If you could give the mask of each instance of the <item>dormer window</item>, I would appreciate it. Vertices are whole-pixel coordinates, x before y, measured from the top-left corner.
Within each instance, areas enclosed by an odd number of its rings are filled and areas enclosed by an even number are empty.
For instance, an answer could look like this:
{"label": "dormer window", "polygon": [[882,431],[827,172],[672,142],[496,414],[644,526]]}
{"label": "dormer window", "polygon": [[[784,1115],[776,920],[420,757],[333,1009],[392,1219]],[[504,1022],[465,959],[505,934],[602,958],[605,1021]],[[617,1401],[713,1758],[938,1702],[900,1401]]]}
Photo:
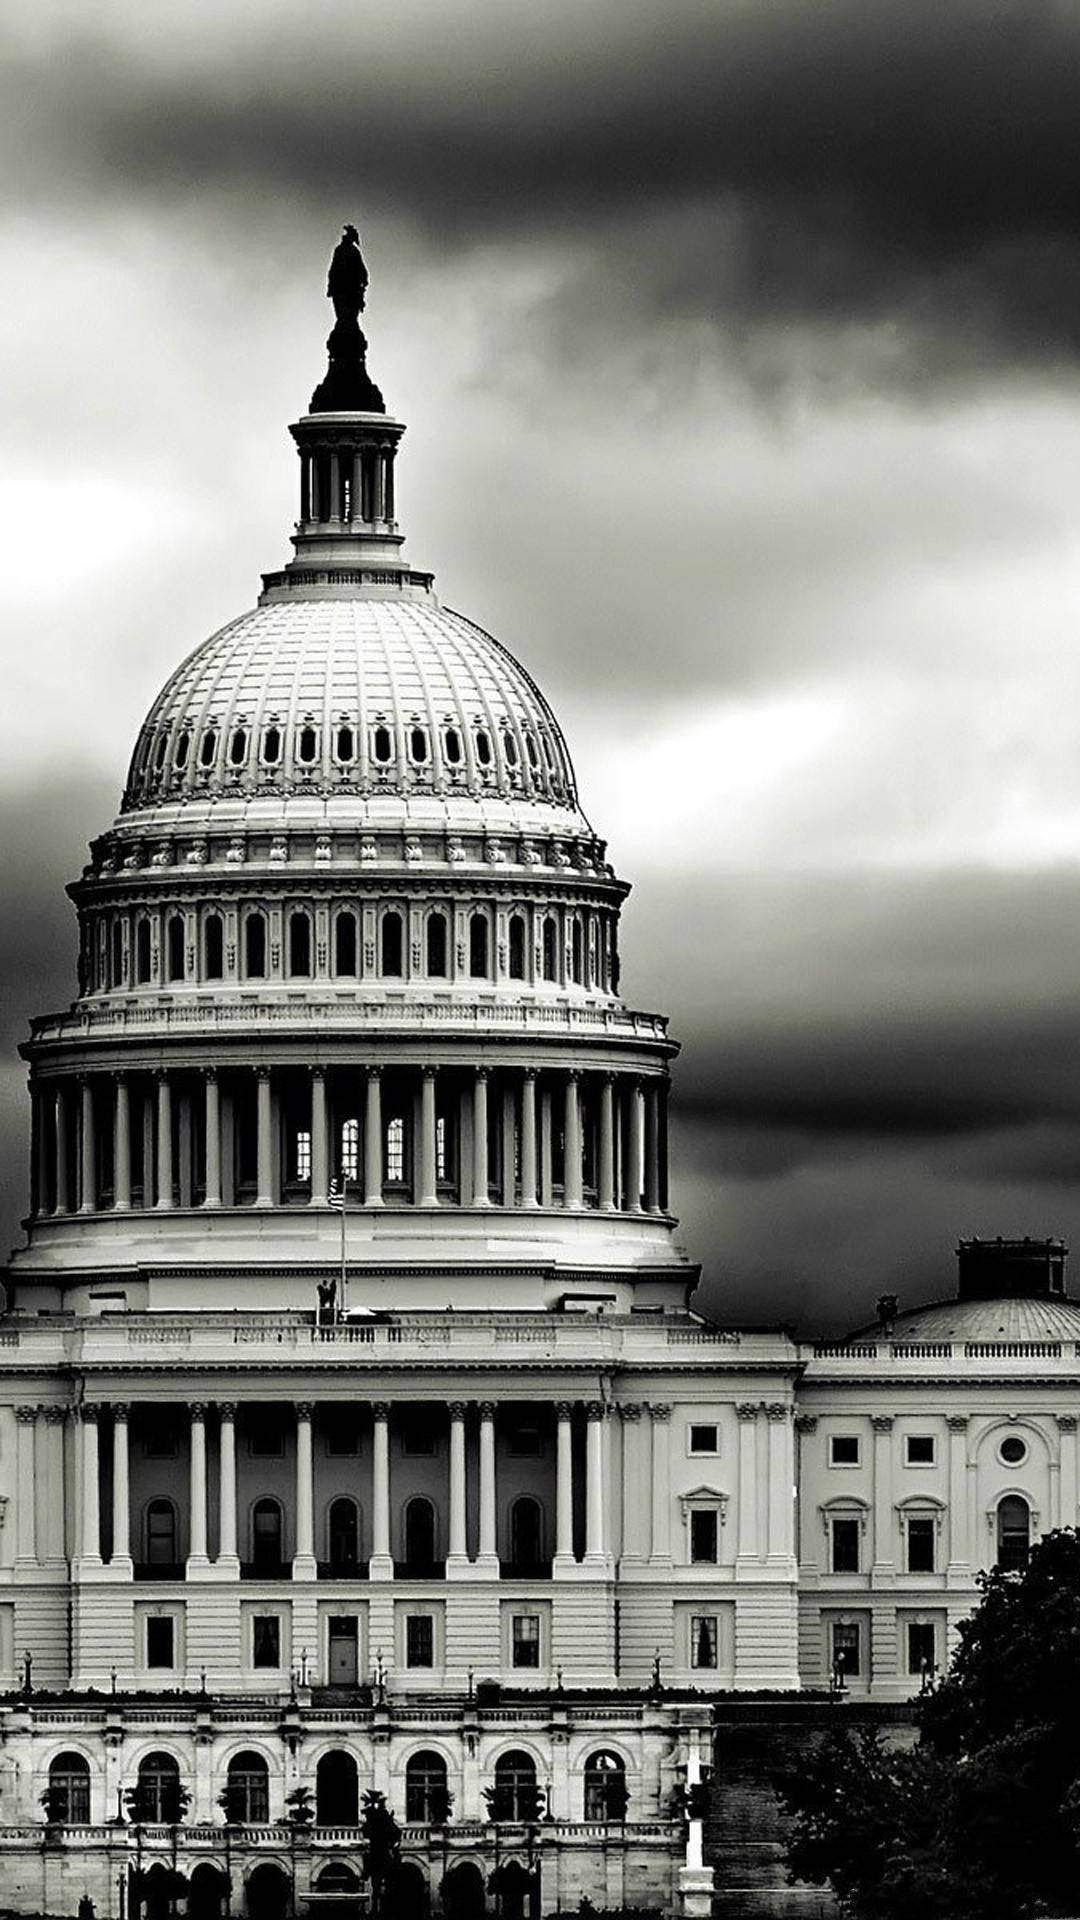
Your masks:
{"label": "dormer window", "polygon": [[168,734],[166,730],[159,737],[156,749],[154,765],[156,773],[160,773],[164,767],[168,746]]}
{"label": "dormer window", "polygon": [[389,765],[393,759],[393,739],[389,728],[383,723],[374,728],[372,736],[372,753],[374,761],[379,765]]}
{"label": "dormer window", "polygon": [[262,756],[263,763],[269,766],[273,766],[280,763],[282,752],[282,736],[280,727],[276,725],[271,725],[266,728],[263,735]]}
{"label": "dormer window", "polygon": [[174,757],[174,765],[177,771],[182,771],[187,763],[190,744],[190,731],[184,727],[178,737]]}
{"label": "dormer window", "polygon": [[475,734],[475,743],[477,760],[480,766],[486,768],[490,767],[492,763],[492,747],[490,737],[486,729],[478,728]]}
{"label": "dormer window", "polygon": [[349,724],[340,724],[337,730],[335,742],[335,757],[338,762],[349,763],[355,758],[355,736],[354,729]]}
{"label": "dormer window", "polygon": [[213,767],[217,752],[218,736],[216,728],[210,728],[203,734],[200,746],[199,763],[204,770]]}
{"label": "dormer window", "polygon": [[318,756],[318,736],[316,728],[310,724],[305,724],[301,728],[297,738],[297,759],[301,765],[309,766],[314,764]]}
{"label": "dormer window", "polygon": [[531,770],[535,773],[539,768],[539,756],[536,742],[534,736],[530,733],[526,733],[525,738],[526,753]]}
{"label": "dormer window", "polygon": [[420,726],[414,726],[410,729],[409,738],[409,745],[410,757],[415,764],[425,764],[429,757],[429,748],[428,737],[426,729]]}
{"label": "dormer window", "polygon": [[518,754],[517,743],[513,734],[509,728],[504,728],[502,737],[504,752],[507,765],[511,768],[516,768],[518,764]]}
{"label": "dormer window", "polygon": [[461,736],[457,728],[451,726],[446,728],[444,736],[444,750],[447,763],[452,766],[460,766],[462,759],[462,747]]}
{"label": "dormer window", "polygon": [[232,767],[240,767],[246,759],[248,739],[247,728],[238,726],[232,733],[229,746],[229,762]]}

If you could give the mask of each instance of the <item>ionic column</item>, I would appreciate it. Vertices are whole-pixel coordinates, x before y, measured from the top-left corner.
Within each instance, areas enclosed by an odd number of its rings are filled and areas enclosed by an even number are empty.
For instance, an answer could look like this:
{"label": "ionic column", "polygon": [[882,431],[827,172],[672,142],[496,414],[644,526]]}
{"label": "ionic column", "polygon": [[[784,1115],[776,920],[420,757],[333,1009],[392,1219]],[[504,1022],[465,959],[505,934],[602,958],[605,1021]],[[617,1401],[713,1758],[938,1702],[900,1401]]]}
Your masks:
{"label": "ionic column", "polygon": [[235,1445],[235,1403],[223,1402],[219,1404],[219,1536],[217,1564],[228,1572],[234,1564],[238,1567],[236,1454]]}
{"label": "ionic column", "polygon": [[383,1203],[382,1188],[382,1142],[381,1077],[378,1068],[368,1069],[366,1081],[364,1158],[364,1204],[366,1208],[381,1207]]}
{"label": "ionic column", "polygon": [[79,1212],[90,1213],[96,1210],[96,1150],[95,1115],[92,1085],[88,1076],[82,1076],[80,1083],[80,1193]]}
{"label": "ionic column", "polygon": [[376,1403],[372,1405],[373,1420],[372,1513],[372,1555],[369,1564],[369,1579],[393,1579],[393,1564],[390,1545],[390,1492],[388,1424],[390,1411],[387,1403]]}
{"label": "ionic column", "polygon": [[738,1475],[739,1497],[737,1535],[737,1552],[739,1560],[756,1560],[758,1556],[757,1473],[757,1428],[759,1405],[756,1401],[737,1404],[736,1410],[739,1423],[738,1436]]}
{"label": "ionic column", "polygon": [[892,1481],[892,1457],[894,1416],[890,1414],[875,1414],[871,1420],[874,1437],[873,1446],[874,1554],[871,1578],[871,1585],[891,1585],[895,1575],[895,1563],[892,1548],[893,1508]]}
{"label": "ionic column", "polygon": [[620,1561],[624,1564],[640,1564],[645,1558],[644,1545],[651,1543],[647,1535],[643,1541],[645,1515],[641,1494],[644,1481],[644,1463],[641,1456],[644,1430],[642,1422],[643,1405],[636,1402],[619,1403],[622,1438],[622,1475],[622,1531]]}
{"label": "ionic column", "polygon": [[585,1559],[591,1561],[602,1559],[605,1553],[604,1448],[604,1424],[606,1410],[602,1402],[589,1402],[586,1409],[587,1425],[586,1487],[586,1528]]}
{"label": "ionic column", "polygon": [[574,1563],[573,1528],[573,1454],[572,1403],[558,1402],[555,1407],[557,1426],[556,1538],[556,1572],[563,1570]]}
{"label": "ionic column", "polygon": [[479,1456],[479,1503],[478,1564],[487,1568],[494,1573],[498,1571],[496,1514],[495,1404],[490,1402],[480,1403]]}
{"label": "ionic column", "polygon": [[642,1204],[642,1174],[644,1153],[643,1106],[640,1083],[636,1079],[630,1081],[628,1087],[629,1116],[627,1182],[627,1209],[632,1212],[640,1212]]}
{"label": "ionic column", "polygon": [[767,1550],[769,1562],[785,1564],[794,1573],[795,1540],[794,1535],[794,1454],[792,1419],[793,1409],[785,1402],[770,1402],[766,1406],[768,1457],[768,1531]]}
{"label": "ionic column", "polygon": [[456,1402],[449,1405],[450,1429],[449,1493],[450,1501],[449,1538],[449,1561],[463,1564],[467,1557],[466,1524],[466,1487],[465,1404]]}
{"label": "ionic column", "polygon": [[649,1212],[657,1211],[659,1200],[659,1144],[658,1091],[656,1081],[651,1079],[646,1082],[643,1090],[644,1100],[644,1209]]}
{"label": "ionic column", "polygon": [[35,1564],[37,1560],[35,1497],[35,1433],[37,1408],[28,1404],[15,1407],[16,1425],[16,1558],[21,1565]]}
{"label": "ionic column", "polygon": [[671,1507],[672,1493],[670,1463],[670,1404],[649,1403],[648,1410],[651,1426],[651,1536],[650,1559],[653,1564],[671,1565]]}
{"label": "ionic column", "polygon": [[488,1070],[482,1067],[475,1070],[473,1085],[473,1190],[472,1203],[474,1207],[485,1207],[489,1205],[488,1181]]}
{"label": "ionic column", "polygon": [[324,1207],[327,1201],[329,1172],[327,1094],[325,1074],[321,1068],[313,1068],[311,1075],[311,1187],[310,1204],[314,1207]]}
{"label": "ionic column", "polygon": [[204,1207],[213,1210],[221,1207],[222,1201],[221,1112],[220,1087],[216,1070],[211,1068],[204,1073],[205,1122]]}
{"label": "ionic column", "polygon": [[967,1479],[966,1465],[968,1416],[957,1414],[947,1416],[949,1436],[949,1504],[950,1548],[947,1578],[948,1586],[967,1587],[971,1581],[972,1539],[968,1518]]}
{"label": "ionic column", "polygon": [[570,1210],[580,1210],[583,1204],[582,1181],[582,1147],[580,1093],[580,1076],[577,1070],[570,1070],[567,1075],[565,1089],[564,1148],[564,1205]]}
{"label": "ionic column", "polygon": [[128,1083],[125,1075],[116,1075],[114,1082],[113,1134],[114,1188],[113,1206],[116,1211],[129,1211],[131,1204],[131,1162],[130,1099]]}
{"label": "ionic column", "polygon": [[190,1521],[187,1573],[203,1568],[208,1564],[207,1538],[207,1469],[205,1418],[205,1405],[196,1401],[190,1405]]}
{"label": "ionic column", "polygon": [[422,1072],[421,1087],[419,1173],[416,1205],[430,1209],[438,1204],[436,1146],[436,1080],[434,1067],[425,1067]]}
{"label": "ionic column", "polygon": [[155,1207],[161,1210],[170,1210],[173,1206],[173,1149],[172,1126],[172,1091],[168,1073],[160,1072],[157,1077],[157,1169]]}
{"label": "ionic column", "polygon": [[602,1075],[600,1083],[598,1202],[599,1208],[604,1211],[612,1211],[615,1207],[614,1098],[613,1084],[611,1075]]}
{"label": "ionic column", "polygon": [[536,1075],[534,1069],[525,1068],[522,1085],[521,1128],[521,1207],[536,1208],[538,1204],[537,1183],[537,1140]]}
{"label": "ionic column", "polygon": [[65,1443],[67,1412],[66,1407],[53,1405],[44,1407],[43,1453],[44,1459],[40,1490],[41,1497],[37,1516],[40,1527],[39,1539],[43,1559],[52,1562],[63,1562],[66,1554]]}
{"label": "ionic column", "polygon": [[257,1188],[255,1206],[268,1209],[274,1205],[272,1135],[272,1091],[269,1067],[256,1068],[257,1086],[257,1101],[256,1110]]}
{"label": "ionic column", "polygon": [[81,1408],[82,1442],[82,1563],[100,1565],[99,1437],[98,1432],[98,1418],[100,1409],[97,1405],[84,1403]]}
{"label": "ionic column", "polygon": [[112,1407],[113,1439],[113,1497],[112,1501],[113,1533],[111,1564],[119,1570],[131,1572],[129,1469],[129,1404],[113,1402]]}
{"label": "ionic column", "polygon": [[297,1403],[296,1410],[296,1548],[292,1565],[293,1579],[315,1578],[316,1568],[314,1549],[314,1485],[312,1407],[311,1403]]}
{"label": "ionic column", "polygon": [[55,1090],[55,1199],[54,1211],[58,1216],[70,1212],[70,1195],[68,1165],[68,1106],[66,1088],[62,1083],[57,1083]]}

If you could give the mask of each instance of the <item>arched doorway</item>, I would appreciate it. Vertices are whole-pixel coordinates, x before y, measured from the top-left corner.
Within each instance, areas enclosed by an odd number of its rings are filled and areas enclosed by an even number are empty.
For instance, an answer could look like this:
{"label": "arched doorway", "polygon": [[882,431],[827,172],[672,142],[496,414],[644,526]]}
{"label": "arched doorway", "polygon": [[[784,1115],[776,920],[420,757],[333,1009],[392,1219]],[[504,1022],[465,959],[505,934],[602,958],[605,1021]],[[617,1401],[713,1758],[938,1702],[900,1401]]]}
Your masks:
{"label": "arched doorway", "polygon": [[141,1913],[141,1920],[173,1920],[187,1891],[187,1882],[183,1875],[162,1863],[156,1863],[142,1874],[141,1903],[137,1903],[135,1910]]}
{"label": "arched doorway", "polygon": [[408,1501],[404,1514],[403,1539],[405,1569],[421,1577],[431,1574],[434,1569],[436,1554],[436,1531],[435,1510],[430,1500],[422,1496],[415,1496]]}
{"label": "arched doorway", "polygon": [[347,1862],[334,1860],[328,1863],[317,1875],[312,1890],[317,1897],[318,1914],[330,1916],[332,1920],[352,1920],[361,1913],[360,1898],[362,1884],[359,1872]]}
{"label": "arched doorway", "polygon": [[321,1756],[316,1773],[316,1818],[318,1826],[344,1826],[355,1827],[359,1821],[359,1792],[357,1764],[350,1754],[340,1749]]}
{"label": "arched doorway", "polygon": [[502,1920],[532,1920],[532,1916],[539,1914],[539,1878],[518,1861],[510,1861],[501,1866],[496,1877],[498,1897],[498,1911]]}
{"label": "arched doorway", "polygon": [[248,1879],[245,1889],[245,1910],[248,1920],[284,1920],[289,1909],[291,1893],[289,1880],[284,1870],[276,1864],[267,1862],[256,1867]]}
{"label": "arched doorway", "polygon": [[427,1920],[430,1913],[430,1894],[428,1884],[422,1869],[414,1862],[405,1862],[400,1867],[392,1888],[387,1906],[387,1920]]}
{"label": "arched doorway", "polygon": [[187,1910],[188,1920],[221,1920],[226,1910],[226,1877],[223,1871],[211,1863],[203,1862],[194,1869],[191,1878]]}
{"label": "arched doorway", "polygon": [[447,1920],[480,1920],[485,1912],[485,1895],[483,1875],[478,1865],[471,1861],[462,1861],[452,1868],[444,1878],[441,1892],[443,1912]]}

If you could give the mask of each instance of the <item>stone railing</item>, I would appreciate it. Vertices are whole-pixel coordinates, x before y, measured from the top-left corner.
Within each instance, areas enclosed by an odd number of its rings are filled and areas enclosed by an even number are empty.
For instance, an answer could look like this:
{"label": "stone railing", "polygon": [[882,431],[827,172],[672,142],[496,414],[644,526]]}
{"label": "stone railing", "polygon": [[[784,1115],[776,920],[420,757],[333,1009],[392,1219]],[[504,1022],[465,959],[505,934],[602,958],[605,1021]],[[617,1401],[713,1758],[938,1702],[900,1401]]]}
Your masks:
{"label": "stone railing", "polygon": [[1072,1373],[1080,1360],[1080,1342],[1072,1340],[988,1341],[889,1342],[884,1340],[878,1343],[818,1344],[811,1351],[811,1374],[824,1363],[823,1370],[828,1377],[840,1370],[862,1369],[868,1365],[879,1371],[940,1369],[959,1372],[970,1371],[972,1362],[994,1366],[1003,1361],[1035,1363],[1060,1362],[1063,1371]]}
{"label": "stone railing", "polygon": [[571,1002],[527,998],[487,1001],[436,999],[404,989],[392,996],[373,998],[355,990],[336,995],[310,993],[283,1000],[254,987],[245,997],[208,992],[116,1002],[107,999],[82,1001],[69,1014],[41,1016],[30,1023],[35,1042],[186,1032],[210,1038],[248,1030],[305,1035],[317,1029],[322,1040],[367,1034],[384,1035],[405,1026],[431,1033],[501,1033],[528,1036],[538,1032],[599,1035],[647,1041],[664,1041],[669,1023],[664,1016],[613,1006],[577,1005]]}

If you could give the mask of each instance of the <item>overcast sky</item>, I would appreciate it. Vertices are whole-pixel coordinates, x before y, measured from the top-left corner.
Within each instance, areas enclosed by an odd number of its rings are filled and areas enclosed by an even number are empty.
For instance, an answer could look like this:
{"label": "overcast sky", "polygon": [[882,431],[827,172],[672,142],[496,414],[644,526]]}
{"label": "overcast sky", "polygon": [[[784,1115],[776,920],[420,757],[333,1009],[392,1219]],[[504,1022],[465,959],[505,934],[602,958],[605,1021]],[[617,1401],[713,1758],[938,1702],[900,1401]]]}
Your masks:
{"label": "overcast sky", "polygon": [[727,1317],[850,1325],[887,1289],[909,1303],[950,1291],[959,1234],[1061,1233],[1080,1244],[1080,380],[1080,8],[1038,0],[647,0],[395,0],[394,6],[237,0],[7,0],[0,21],[0,181],[4,697],[0,717],[6,908],[0,926],[6,1056],[0,1111],[5,1245],[14,1240],[26,1181],[24,1070],[14,1054],[30,1013],[71,999],[74,922],[62,890],[114,808],[138,721],[179,656],[254,599],[260,570],[281,563],[294,504],[295,458],[285,432],[323,370],[325,264],[344,219],[358,222],[373,280],[367,317],[372,372],[409,429],[399,468],[401,513],[413,561],[435,569],[441,597],[494,630],[539,678],[566,727],[586,809],[635,889],[625,920],[627,997],[669,1011],[679,1038],[674,1193],[713,1308]]}

